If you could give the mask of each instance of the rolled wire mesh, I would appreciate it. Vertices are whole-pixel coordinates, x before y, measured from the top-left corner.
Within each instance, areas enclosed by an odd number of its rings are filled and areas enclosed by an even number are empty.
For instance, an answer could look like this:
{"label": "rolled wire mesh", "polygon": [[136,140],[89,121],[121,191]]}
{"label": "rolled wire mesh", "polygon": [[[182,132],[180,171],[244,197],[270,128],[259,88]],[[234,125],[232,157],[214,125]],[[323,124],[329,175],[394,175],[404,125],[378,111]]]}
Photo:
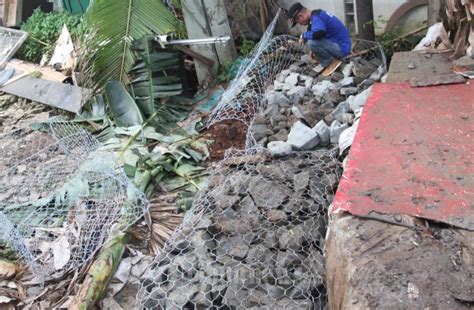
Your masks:
{"label": "rolled wire mesh", "polygon": [[276,17],[270,25],[258,44],[250,54],[245,59],[241,65],[235,78],[230,84],[208,120],[208,126],[226,120],[238,120],[244,122],[248,127],[256,114],[262,112],[265,104],[265,94],[267,87],[271,85],[275,79],[278,73],[287,68],[293,63],[298,60],[303,53],[303,46],[297,44],[297,38],[287,35],[278,36],[273,38],[273,32],[278,20],[280,10]]}
{"label": "rolled wire mesh", "polygon": [[0,237],[9,244],[37,275],[43,276],[57,272],[71,271],[81,267],[90,260],[107,238],[113,229],[124,230],[143,215],[147,207],[147,201],[143,194],[137,190],[124,174],[116,157],[111,153],[102,149],[101,145],[90,133],[78,126],[70,123],[53,121],[46,127],[46,132],[34,131],[30,128],[23,128],[1,135],[2,145],[0,152]]}

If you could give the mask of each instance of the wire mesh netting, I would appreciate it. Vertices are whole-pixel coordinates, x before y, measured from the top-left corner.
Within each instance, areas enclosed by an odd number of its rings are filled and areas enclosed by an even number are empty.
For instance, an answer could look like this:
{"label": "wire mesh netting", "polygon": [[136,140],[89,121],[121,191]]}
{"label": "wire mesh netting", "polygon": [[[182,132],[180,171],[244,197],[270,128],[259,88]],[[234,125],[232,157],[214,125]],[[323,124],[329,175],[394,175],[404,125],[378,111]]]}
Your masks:
{"label": "wire mesh netting", "polygon": [[2,27],[0,27],[0,69],[3,69],[5,65],[14,54],[18,50],[22,44],[26,39],[28,35],[26,32],[18,30]]}
{"label": "wire mesh netting", "polygon": [[264,307],[270,309],[324,309],[326,297],[324,282],[324,267],[323,250],[326,228],[327,210],[340,176],[339,166],[335,157],[328,151],[300,152],[289,158],[273,160],[262,155],[248,159],[247,155],[230,157],[219,164],[210,178],[209,185],[195,202],[192,210],[187,215],[184,222],[148,271],[142,277],[142,287],[138,297],[141,302],[139,308],[155,309],[206,308],[239,308]]}
{"label": "wire mesh netting", "polygon": [[[278,13],[259,43],[242,64],[236,77],[225,92],[209,118],[208,127],[231,120],[243,123],[247,130],[245,150],[228,150],[224,159],[211,169],[209,184],[199,195],[182,223],[142,277],[142,282],[137,298],[137,309],[156,309],[324,309],[327,305],[327,294],[325,284],[324,247],[329,208],[342,173],[341,165],[337,158],[338,150],[327,144],[311,151],[294,151],[283,157],[271,157],[264,144],[259,144],[251,129],[259,118],[265,123],[274,121],[276,115],[286,125],[293,106],[304,98],[310,98],[307,104],[317,108],[324,103],[324,95],[316,100],[319,83],[328,84],[333,77],[317,77],[321,71],[314,73],[316,64],[311,60],[303,62],[304,47],[297,44],[295,36],[272,36],[279,17]],[[339,93],[344,84],[337,82],[345,78],[344,86],[352,86],[356,93],[364,90],[385,73],[386,65],[383,51],[378,43],[360,40],[354,40],[352,55],[344,60],[344,69],[337,73],[340,77],[331,85],[337,93],[338,102],[330,102],[333,108],[349,97]],[[294,85],[277,91],[289,104],[284,110],[281,106],[272,107],[269,98],[276,93],[276,84],[284,85],[291,76],[297,78],[288,85]],[[303,91],[298,100],[291,93],[293,88]],[[259,126],[260,136],[267,136],[268,127]],[[285,70],[284,80],[280,80]],[[267,112],[271,108],[277,112]]]}
{"label": "wire mesh netting", "polygon": [[263,36],[261,40],[250,54],[242,63],[236,76],[231,82],[211,116],[208,122],[208,126],[226,120],[238,120],[243,122],[249,126],[256,114],[262,112],[265,104],[265,93],[268,87],[272,84],[279,72],[287,68],[293,63],[298,60],[303,53],[303,46],[297,44],[297,38],[287,35],[279,36],[272,38],[273,32],[277,22],[279,14],[275,18]]}
{"label": "wire mesh netting", "polygon": [[147,207],[147,201],[143,194],[137,190],[124,174],[115,156],[102,148],[100,144],[90,133],[78,126],[68,123],[51,121],[43,131],[35,131],[28,127],[22,128],[1,135],[0,162],[0,236],[16,251],[26,264],[30,266],[35,274],[43,276],[56,272],[75,270],[88,261],[106,240],[113,229],[122,230],[132,224],[143,215]]}

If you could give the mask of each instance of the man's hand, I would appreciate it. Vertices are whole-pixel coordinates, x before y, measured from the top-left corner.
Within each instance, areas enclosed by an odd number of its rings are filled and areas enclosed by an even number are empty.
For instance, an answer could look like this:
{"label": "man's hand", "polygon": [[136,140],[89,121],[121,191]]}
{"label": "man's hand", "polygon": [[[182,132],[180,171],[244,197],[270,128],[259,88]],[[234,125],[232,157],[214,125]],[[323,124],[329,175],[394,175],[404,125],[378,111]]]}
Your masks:
{"label": "man's hand", "polygon": [[303,35],[301,35],[298,41],[299,46],[300,45],[304,45],[304,40]]}

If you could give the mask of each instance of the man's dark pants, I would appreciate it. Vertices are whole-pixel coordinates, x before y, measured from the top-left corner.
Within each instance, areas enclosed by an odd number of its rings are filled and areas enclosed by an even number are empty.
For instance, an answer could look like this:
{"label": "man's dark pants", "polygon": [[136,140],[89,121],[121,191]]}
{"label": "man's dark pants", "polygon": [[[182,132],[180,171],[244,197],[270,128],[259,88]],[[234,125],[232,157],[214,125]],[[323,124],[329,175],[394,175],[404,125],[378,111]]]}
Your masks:
{"label": "man's dark pants", "polygon": [[344,56],[338,44],[331,41],[325,38],[317,40],[311,40],[307,41],[307,45],[311,50],[315,56],[319,59],[321,65],[325,67],[330,65],[334,59],[342,59]]}

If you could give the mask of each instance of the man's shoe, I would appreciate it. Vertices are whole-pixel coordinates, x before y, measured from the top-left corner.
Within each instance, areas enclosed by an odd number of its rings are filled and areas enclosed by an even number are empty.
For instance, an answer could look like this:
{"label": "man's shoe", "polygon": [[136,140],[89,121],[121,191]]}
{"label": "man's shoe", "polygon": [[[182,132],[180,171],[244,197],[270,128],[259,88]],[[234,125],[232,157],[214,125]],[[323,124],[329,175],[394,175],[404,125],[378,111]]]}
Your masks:
{"label": "man's shoe", "polygon": [[342,63],[342,61],[337,59],[336,59],[323,71],[322,75],[325,76],[329,76],[337,70]]}

